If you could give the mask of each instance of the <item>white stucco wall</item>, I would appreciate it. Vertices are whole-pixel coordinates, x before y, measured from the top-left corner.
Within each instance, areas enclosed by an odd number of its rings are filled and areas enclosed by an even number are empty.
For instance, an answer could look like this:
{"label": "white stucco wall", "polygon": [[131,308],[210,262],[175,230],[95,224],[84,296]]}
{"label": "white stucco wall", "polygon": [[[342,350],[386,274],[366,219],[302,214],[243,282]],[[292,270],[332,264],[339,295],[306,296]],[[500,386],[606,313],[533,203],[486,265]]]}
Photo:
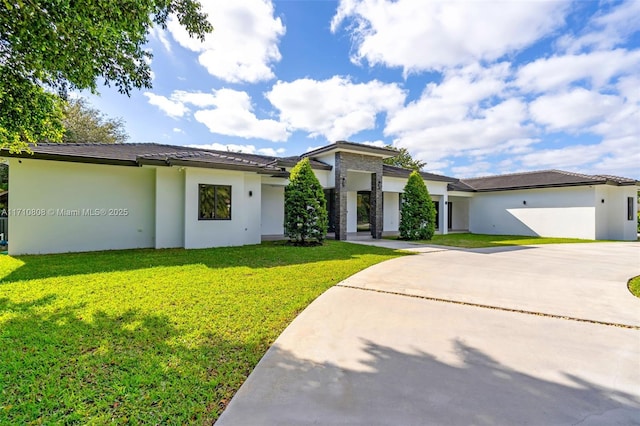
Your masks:
{"label": "white stucco wall", "polygon": [[424,181],[431,196],[432,195],[443,195],[447,193],[447,182],[429,181],[426,180]]}
{"label": "white stucco wall", "polygon": [[155,211],[155,248],[162,248],[184,247],[184,218],[185,210],[184,206],[185,200],[185,174],[183,168],[169,167],[159,167],[155,169],[156,176],[155,195],[156,204]]}
{"label": "white stucco wall", "polygon": [[244,173],[245,192],[240,196],[244,197],[243,205],[246,210],[244,214],[245,226],[245,235],[244,244],[259,244],[261,241],[261,203],[262,195],[261,190],[262,186],[261,181],[261,176],[254,173]]}
{"label": "white stucco wall", "polygon": [[407,179],[394,177],[383,176],[382,187],[383,192],[387,191],[390,192],[394,192],[399,193],[403,192],[407,181]]}
{"label": "white stucco wall", "polygon": [[[402,193],[406,184],[408,179],[404,178],[392,177],[383,177],[383,181],[382,190],[390,192],[397,192]],[[429,191],[430,195],[444,195],[447,191],[447,184],[448,183],[444,182],[425,180],[425,184]]]}
{"label": "white stucco wall", "polygon": [[[130,167],[10,158],[9,163],[10,207],[13,213],[9,219],[10,234],[9,249],[10,254],[26,254],[155,247],[155,171],[151,168]],[[41,215],[26,215],[23,209],[34,209]]]}
{"label": "white stucco wall", "polygon": [[383,203],[383,232],[398,232],[399,228],[400,215],[399,208],[399,193],[395,192],[384,192],[383,195],[384,202]]}
{"label": "white stucco wall", "polygon": [[[607,185],[600,185],[595,187],[596,225],[596,239],[627,240],[633,241],[637,239],[637,187],[633,186],[626,186],[622,187]],[[627,213],[627,198],[632,196],[634,208],[632,220],[628,220]]]}
{"label": "white stucco wall", "polygon": [[284,187],[282,186],[262,185],[261,204],[261,220],[262,226],[261,235],[282,235],[284,232]]}
{"label": "white stucco wall", "polygon": [[469,232],[476,233],[507,235],[521,235],[596,239],[595,189],[588,187],[574,187],[572,188],[559,188],[537,189],[483,193],[478,193],[469,201]]}
{"label": "white stucco wall", "polygon": [[[261,181],[258,175],[236,171],[217,170],[198,168],[186,168],[185,173],[185,248],[199,248],[253,244],[258,244],[261,240],[260,210],[261,204]],[[232,195],[231,220],[198,220],[198,184],[232,185]],[[252,190],[252,197],[248,192]]]}
{"label": "white stucco wall", "polygon": [[452,230],[465,230],[469,229],[469,198],[452,197],[448,197],[448,201],[449,203],[448,208],[452,208]]}
{"label": "white stucco wall", "polygon": [[313,170],[315,176],[316,176],[322,187],[325,188],[332,187],[335,179],[334,177],[334,173],[333,171],[323,170],[317,170]]}
{"label": "white stucco wall", "polygon": [[[322,185],[326,188],[331,188],[335,187],[335,153],[329,153],[331,154],[320,155],[314,158],[320,161],[333,167],[330,171],[326,171],[314,170],[315,173]],[[322,176],[326,177],[326,181],[323,181]]]}
{"label": "white stucco wall", "polygon": [[347,232],[357,232],[357,192],[347,192]]}

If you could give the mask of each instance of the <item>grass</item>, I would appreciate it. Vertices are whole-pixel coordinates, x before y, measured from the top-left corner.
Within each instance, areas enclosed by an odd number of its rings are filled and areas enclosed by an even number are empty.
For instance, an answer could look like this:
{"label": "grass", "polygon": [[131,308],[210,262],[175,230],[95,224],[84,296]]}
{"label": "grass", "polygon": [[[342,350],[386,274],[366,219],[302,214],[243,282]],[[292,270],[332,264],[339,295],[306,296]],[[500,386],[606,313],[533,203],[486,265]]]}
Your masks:
{"label": "grass", "polygon": [[582,243],[595,242],[591,240],[568,238],[535,237],[507,235],[493,235],[462,233],[452,233],[454,234],[436,235],[429,241],[421,241],[421,243],[432,244],[465,248],[476,248],[495,247],[512,246],[569,243]]}
{"label": "grass", "polygon": [[139,250],[14,257],[0,256],[0,424],[161,424],[212,424],[271,344],[300,311],[329,287],[364,268],[403,254],[382,248],[328,241],[323,247],[301,248],[274,243],[245,247],[196,250]]}
{"label": "grass", "polygon": [[636,277],[630,279],[628,283],[628,287],[631,293],[635,296],[640,298],[640,276],[636,276]]}

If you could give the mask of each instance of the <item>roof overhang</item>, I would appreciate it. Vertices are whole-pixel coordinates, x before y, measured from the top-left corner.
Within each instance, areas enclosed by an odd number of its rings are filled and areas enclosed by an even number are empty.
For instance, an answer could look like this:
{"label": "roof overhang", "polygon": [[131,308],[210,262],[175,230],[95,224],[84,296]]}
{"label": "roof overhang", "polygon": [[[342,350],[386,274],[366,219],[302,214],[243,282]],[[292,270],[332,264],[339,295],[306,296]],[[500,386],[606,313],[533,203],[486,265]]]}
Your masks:
{"label": "roof overhang", "polygon": [[532,185],[526,185],[501,188],[494,188],[480,189],[474,188],[473,192],[496,192],[509,191],[533,189],[558,188],[566,187],[593,186],[601,185],[624,186],[640,186],[640,181],[632,182],[617,182],[610,180],[604,180],[602,181],[579,182],[569,183],[548,184]]}
{"label": "roof overhang", "polygon": [[312,157],[325,154],[329,154],[338,152],[342,152],[379,157],[383,159],[396,156],[398,153],[390,149],[344,141],[337,141],[335,143],[321,147],[303,154],[302,157]]}
{"label": "roof overhang", "polygon": [[3,156],[22,159],[31,159],[68,162],[95,164],[129,166],[139,166],[138,162],[135,160],[129,160],[100,157],[93,157],[73,155],[63,154],[54,154],[48,153],[28,152],[22,151],[18,153],[1,152]]}

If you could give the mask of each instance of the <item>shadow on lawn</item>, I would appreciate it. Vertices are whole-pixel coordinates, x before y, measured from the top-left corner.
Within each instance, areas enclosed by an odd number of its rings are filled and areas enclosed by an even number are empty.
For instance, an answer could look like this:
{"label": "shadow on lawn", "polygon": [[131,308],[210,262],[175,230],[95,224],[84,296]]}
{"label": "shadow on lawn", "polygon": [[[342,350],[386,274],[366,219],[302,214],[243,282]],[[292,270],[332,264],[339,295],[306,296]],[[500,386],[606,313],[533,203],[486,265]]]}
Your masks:
{"label": "shadow on lawn", "polygon": [[184,343],[189,338],[165,316],[141,314],[133,309],[115,317],[99,311],[86,318],[82,306],[69,307],[46,313],[42,308],[54,300],[56,296],[47,296],[34,302],[15,304],[5,299],[0,300],[0,386],[2,397],[0,404],[0,424],[67,424],[80,423],[201,424],[211,424],[267,348],[266,342],[241,343],[229,341],[214,331],[199,344],[191,346]]}
{"label": "shadow on lawn", "polygon": [[[235,267],[266,268],[336,260],[348,260],[361,255],[384,255],[388,256],[394,252],[389,249],[330,241],[325,241],[324,246],[308,247],[295,247],[282,242],[267,242],[260,245],[203,249],[144,249],[41,255],[27,255],[4,258],[5,263],[13,260],[14,264],[5,268],[4,276],[0,277],[0,283],[7,282],[83,274],[125,271],[158,267],[193,265],[198,264],[213,268],[230,268]],[[394,257],[407,254],[395,252]]]}
{"label": "shadow on lawn", "polygon": [[597,385],[574,375],[564,373],[563,383],[542,379],[502,364],[481,351],[456,339],[453,346],[460,360],[451,365],[426,352],[406,353],[364,339],[359,368],[345,368],[329,362],[319,363],[302,359],[274,345],[247,384],[248,394],[243,387],[220,419],[219,425],[251,424],[255,425],[282,424],[308,425],[315,424],[366,424],[389,425],[409,424],[478,425],[514,425],[521,424],[570,425],[635,424],[640,414],[640,400],[638,396]]}

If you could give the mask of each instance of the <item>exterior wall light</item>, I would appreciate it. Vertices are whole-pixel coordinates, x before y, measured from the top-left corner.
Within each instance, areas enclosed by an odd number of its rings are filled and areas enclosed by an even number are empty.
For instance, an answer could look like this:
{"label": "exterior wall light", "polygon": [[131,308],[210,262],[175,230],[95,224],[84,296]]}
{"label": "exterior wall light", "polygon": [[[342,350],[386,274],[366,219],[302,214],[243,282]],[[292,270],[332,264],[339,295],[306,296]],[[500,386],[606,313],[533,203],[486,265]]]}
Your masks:
{"label": "exterior wall light", "polygon": [[252,197],[253,196],[253,192],[251,189],[248,193],[249,197]]}
{"label": "exterior wall light", "polygon": [[527,203],[525,199],[523,202],[523,205],[526,205]]}
{"label": "exterior wall light", "polygon": [[605,203],[605,199],[601,199],[601,203],[605,204],[603,203]]}

